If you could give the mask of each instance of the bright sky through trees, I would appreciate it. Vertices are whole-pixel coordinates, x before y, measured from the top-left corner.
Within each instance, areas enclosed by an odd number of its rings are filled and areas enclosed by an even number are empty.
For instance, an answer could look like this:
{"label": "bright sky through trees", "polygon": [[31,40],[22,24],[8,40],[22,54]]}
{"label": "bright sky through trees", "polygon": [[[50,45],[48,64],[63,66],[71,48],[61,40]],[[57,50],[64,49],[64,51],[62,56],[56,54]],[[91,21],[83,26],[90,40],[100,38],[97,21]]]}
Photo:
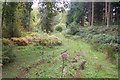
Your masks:
{"label": "bright sky through trees", "polygon": [[[38,6],[39,0],[34,0],[33,3],[32,8],[38,8]],[[59,7],[62,7],[63,6],[63,1],[68,1],[69,2],[71,0],[56,0],[58,1],[62,3],[62,4],[58,3]]]}

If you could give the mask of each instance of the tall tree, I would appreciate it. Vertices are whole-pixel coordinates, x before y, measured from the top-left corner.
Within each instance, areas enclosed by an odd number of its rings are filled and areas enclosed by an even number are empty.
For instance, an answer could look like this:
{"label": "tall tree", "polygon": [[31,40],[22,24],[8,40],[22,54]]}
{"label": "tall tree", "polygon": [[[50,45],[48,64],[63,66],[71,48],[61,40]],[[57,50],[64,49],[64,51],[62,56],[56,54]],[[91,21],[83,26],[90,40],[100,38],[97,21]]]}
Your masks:
{"label": "tall tree", "polygon": [[[110,20],[111,8],[111,4],[110,0],[106,0],[105,5],[105,19],[107,28],[110,27]],[[108,1],[109,1],[109,2],[108,3]]]}
{"label": "tall tree", "polygon": [[110,5],[112,3],[108,2],[106,1],[108,0],[106,0],[105,5],[105,19],[107,27],[111,26],[110,25],[110,14],[111,10]]}
{"label": "tall tree", "polygon": [[22,23],[22,25],[27,29],[25,30],[29,31],[31,30],[30,23],[30,19],[32,8],[31,7],[33,3],[34,2],[26,2],[22,3],[25,4],[23,6],[25,7],[22,8],[23,10],[22,14],[23,12]]}
{"label": "tall tree", "polygon": [[27,23],[28,21],[27,26],[28,31],[30,31],[31,27],[30,26],[30,20],[31,12],[32,8],[31,7],[33,3],[31,2],[27,2],[25,3],[27,12],[26,15],[27,13]]}
{"label": "tall tree", "polygon": [[105,22],[107,26],[107,15],[108,9],[107,11],[108,7],[108,3],[107,0],[106,0],[105,5]]}
{"label": "tall tree", "polygon": [[112,3],[108,2],[108,7],[107,18],[107,27],[110,27],[110,12],[111,10],[110,7],[111,9],[110,4]]}
{"label": "tall tree", "polygon": [[52,21],[54,17],[55,15],[56,17],[55,3],[56,2],[43,2],[38,4],[40,5],[39,8],[40,12],[42,16],[41,19],[41,26],[42,30],[48,33],[53,31],[52,28]]}
{"label": "tall tree", "polygon": [[88,17],[89,26],[91,26],[91,3],[90,1],[89,6]]}
{"label": "tall tree", "polygon": [[2,15],[2,23],[3,37],[10,37],[8,38],[13,37],[19,37],[21,36],[21,32],[23,29],[23,28],[28,30],[29,32],[30,28],[29,29],[30,21],[30,17],[32,2],[4,2],[3,4],[3,8],[2,12],[3,10]]}
{"label": "tall tree", "polygon": [[7,38],[14,37],[19,37],[20,36],[19,31],[16,26],[15,21],[15,15],[16,7],[17,3],[15,2],[5,2],[4,4],[3,2],[3,7],[2,20],[2,25],[3,37],[9,37]]}
{"label": "tall tree", "polygon": [[71,2],[70,10],[68,12],[67,18],[67,22],[66,23],[68,27],[70,23],[71,24],[73,22],[78,23],[76,24],[81,24],[81,26],[84,26],[84,13],[86,9],[85,10],[84,3],[82,2]]}
{"label": "tall tree", "polygon": [[[0,18],[1,16],[0,21],[0,25],[2,24],[2,18],[1,20],[2,16],[2,4],[4,3],[0,3]],[[0,38],[2,38],[2,31],[1,25],[0,27]]]}
{"label": "tall tree", "polygon": [[95,2],[94,5],[95,6],[94,9],[94,14],[95,12],[94,17],[94,21],[95,25],[103,25],[104,20],[103,22],[104,18],[104,2]]}
{"label": "tall tree", "polygon": [[94,2],[92,2],[92,17],[91,26],[93,26],[94,16]]}
{"label": "tall tree", "polygon": [[[64,10],[64,8],[63,7],[59,7],[60,2],[55,1],[53,2],[40,2],[39,5],[39,12],[40,12],[42,17],[41,18],[41,29],[46,32],[49,33],[49,32],[53,32],[53,25],[54,23],[53,22],[54,18],[57,14],[59,12],[63,12]],[[64,7],[66,7],[67,3],[64,2]]]}

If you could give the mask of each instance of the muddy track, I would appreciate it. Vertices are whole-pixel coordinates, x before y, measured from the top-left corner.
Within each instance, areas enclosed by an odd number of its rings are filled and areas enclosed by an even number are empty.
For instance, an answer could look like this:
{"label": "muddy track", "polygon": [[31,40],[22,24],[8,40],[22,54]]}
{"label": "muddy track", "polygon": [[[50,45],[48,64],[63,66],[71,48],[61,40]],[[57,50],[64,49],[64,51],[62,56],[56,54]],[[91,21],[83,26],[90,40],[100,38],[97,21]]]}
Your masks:
{"label": "muddy track", "polygon": [[22,68],[21,67],[21,72],[19,74],[16,78],[26,78],[27,74],[29,73],[31,69],[38,68],[41,66],[39,65],[46,63],[46,61],[41,60],[36,63],[28,67]]}
{"label": "muddy track", "polygon": [[[43,60],[41,60],[36,63],[30,66],[26,67],[22,67],[21,70],[21,71],[16,78],[16,79],[19,78],[26,78],[27,74],[30,73],[31,69],[38,68],[40,68],[40,65],[43,64],[47,63],[47,61]],[[76,55],[77,57],[84,56],[86,55],[82,54],[81,55],[81,50],[80,53]],[[83,51],[82,52],[83,54]]]}

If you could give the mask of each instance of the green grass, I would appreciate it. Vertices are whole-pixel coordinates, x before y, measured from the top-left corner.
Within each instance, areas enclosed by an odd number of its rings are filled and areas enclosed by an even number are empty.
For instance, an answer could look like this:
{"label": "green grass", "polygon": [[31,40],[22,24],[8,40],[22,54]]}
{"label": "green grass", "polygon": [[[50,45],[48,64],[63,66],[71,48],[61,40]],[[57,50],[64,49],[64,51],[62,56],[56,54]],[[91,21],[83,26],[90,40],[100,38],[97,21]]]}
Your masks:
{"label": "green grass", "polygon": [[[62,41],[63,44],[60,46],[55,46],[51,48],[40,46],[42,45],[36,46],[32,45],[24,46],[18,46],[14,48],[14,51],[16,51],[15,55],[17,56],[15,60],[15,62],[11,63],[8,64],[3,67],[3,77],[6,78],[10,78],[20,76],[22,77],[24,76],[20,75],[22,70],[20,70],[24,68],[33,67],[29,69],[29,72],[25,73],[25,75],[24,77],[35,78],[37,77],[42,78],[60,78],[62,75],[61,66],[62,68],[62,60],[60,55],[64,50],[68,50],[69,57],[68,61],[65,61],[64,77],[67,78],[72,78],[75,74],[77,72],[76,69],[78,69],[81,61],[86,60],[87,62],[87,63],[84,70],[80,70],[82,75],[83,74],[84,74],[84,78],[117,78],[118,76],[118,70],[116,65],[111,63],[105,58],[106,54],[104,53],[98,52],[93,49],[90,44],[88,44],[79,39],[75,40],[71,38],[72,39],[66,38],[61,34],[55,34],[55,35],[60,37]],[[77,56],[75,55],[80,54],[85,55],[78,58],[80,58],[80,62],[74,63],[70,62]],[[96,65],[102,65],[102,69],[98,70],[97,68],[96,70]],[[40,61],[41,61],[41,63],[37,63]],[[44,52],[44,54],[41,53]],[[35,65],[37,66],[34,66]]]}

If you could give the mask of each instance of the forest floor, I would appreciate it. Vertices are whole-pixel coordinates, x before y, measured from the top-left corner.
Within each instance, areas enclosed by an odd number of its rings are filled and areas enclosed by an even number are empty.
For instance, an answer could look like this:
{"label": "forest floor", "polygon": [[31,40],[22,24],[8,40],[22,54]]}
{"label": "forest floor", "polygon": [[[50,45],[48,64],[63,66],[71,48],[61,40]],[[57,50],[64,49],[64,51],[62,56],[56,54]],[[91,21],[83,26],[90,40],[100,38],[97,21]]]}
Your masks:
{"label": "forest floor", "polygon": [[[118,72],[117,67],[116,65],[111,63],[110,61],[106,59],[106,54],[101,52],[99,52],[93,49],[91,45],[79,39],[66,38],[61,34],[53,34],[59,37],[62,41],[62,45],[51,47],[53,48],[44,47],[40,45],[36,46],[35,46],[31,44],[27,46],[18,46],[14,48],[14,51],[16,51],[15,56],[16,54],[16,58],[14,62],[7,64],[3,67],[3,78],[13,78],[18,77],[25,78],[59,78],[63,77],[68,78],[117,78],[118,76]],[[65,51],[66,49],[69,55],[68,61],[67,59],[65,62],[65,66],[62,75],[62,66],[63,62],[61,56],[61,52]],[[85,67],[84,70],[80,70],[79,68],[82,61],[86,61]],[[41,53],[41,51],[44,51],[44,54]],[[77,60],[77,61],[74,60],[78,59]]]}

